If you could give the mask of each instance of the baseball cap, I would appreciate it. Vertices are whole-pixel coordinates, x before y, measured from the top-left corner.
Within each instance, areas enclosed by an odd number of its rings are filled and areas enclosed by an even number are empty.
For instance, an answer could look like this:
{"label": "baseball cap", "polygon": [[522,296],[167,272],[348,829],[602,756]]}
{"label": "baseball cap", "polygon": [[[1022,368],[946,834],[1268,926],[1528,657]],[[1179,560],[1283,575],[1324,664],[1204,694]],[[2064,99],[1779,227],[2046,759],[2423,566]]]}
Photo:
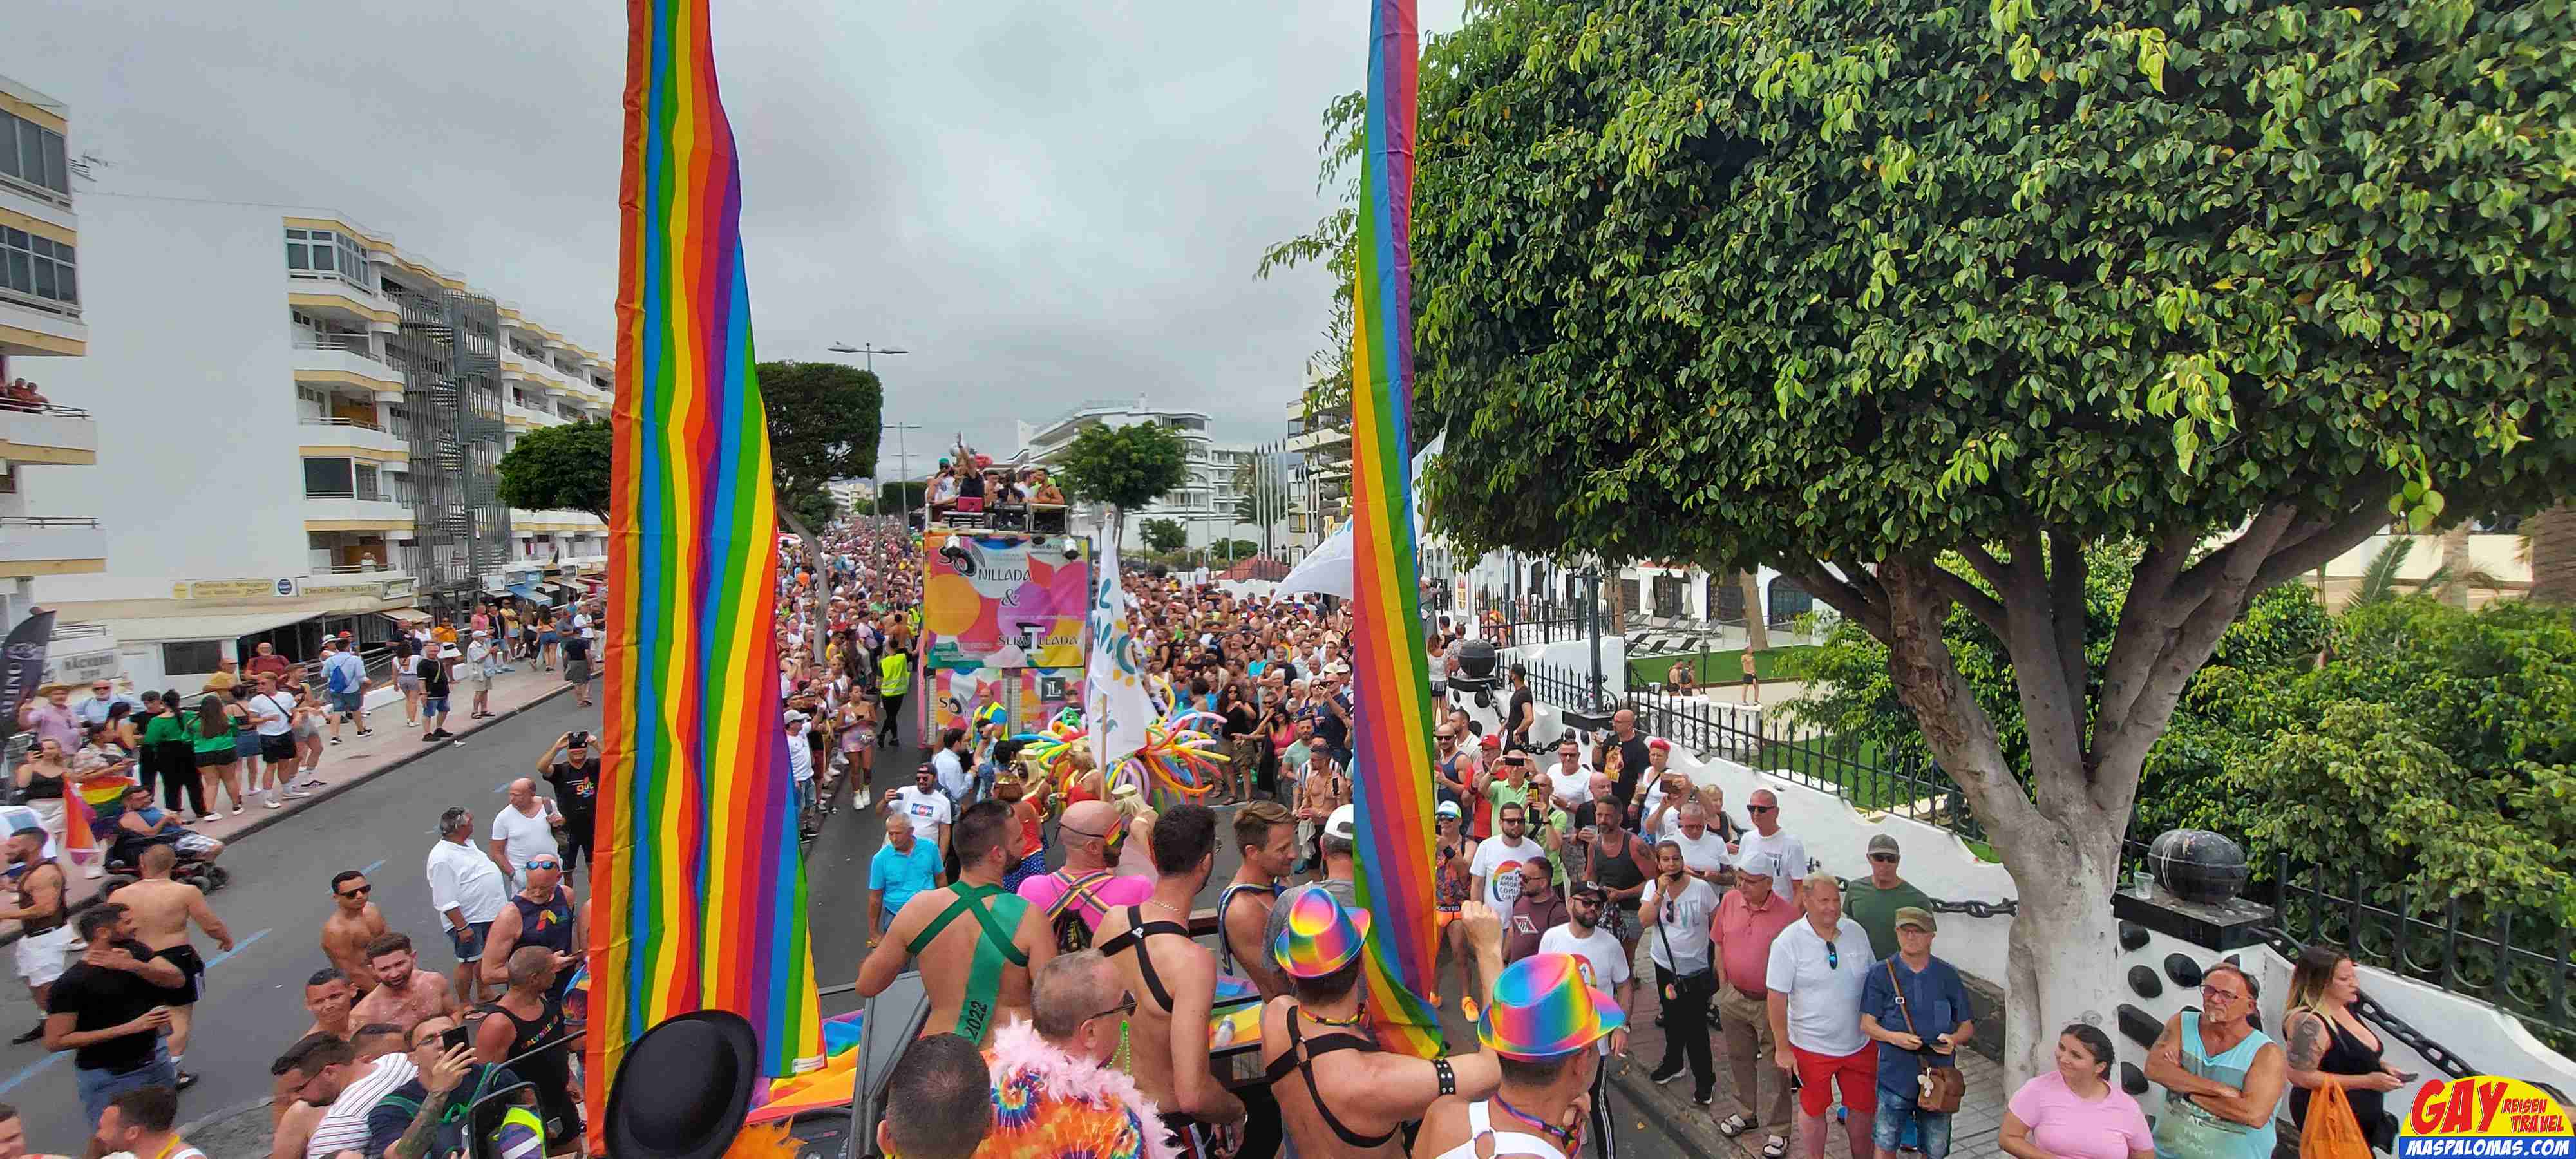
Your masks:
{"label": "baseball cap", "polygon": [[1907,906],[1898,908],[1893,914],[1892,925],[1900,928],[1907,925],[1913,925],[1925,932],[1937,932],[1937,925],[1932,914],[1922,907]]}
{"label": "baseball cap", "polygon": [[1488,750],[1498,750],[1501,746],[1502,740],[1501,735],[1497,734],[1487,734],[1481,737],[1479,743],[1481,748]]}
{"label": "baseball cap", "polygon": [[1584,898],[1597,902],[1607,901],[1608,893],[1607,888],[1602,883],[1595,881],[1585,881],[1577,884],[1568,894],[1573,897]]}
{"label": "baseball cap", "polygon": [[1781,857],[1775,853],[1764,851],[1741,854],[1737,859],[1735,868],[1738,875],[1751,875],[1774,879],[1781,877]]}
{"label": "baseball cap", "polygon": [[789,709],[784,714],[784,721],[791,724],[806,721],[810,719],[807,714],[799,710]]}
{"label": "baseball cap", "polygon": [[1356,841],[1356,812],[1354,804],[1344,804],[1335,809],[1329,816],[1324,831],[1324,835],[1344,840]]}
{"label": "baseball cap", "polygon": [[1660,737],[1648,739],[1647,746],[1650,751],[1670,750],[1671,746],[1669,741]]}
{"label": "baseball cap", "polygon": [[1890,834],[1880,833],[1869,837],[1866,847],[1868,854],[1886,853],[1891,854],[1900,854],[1897,840]]}
{"label": "baseball cap", "polygon": [[1452,801],[1441,801],[1437,807],[1437,816],[1441,818],[1458,818],[1462,816],[1462,809],[1458,802]]}

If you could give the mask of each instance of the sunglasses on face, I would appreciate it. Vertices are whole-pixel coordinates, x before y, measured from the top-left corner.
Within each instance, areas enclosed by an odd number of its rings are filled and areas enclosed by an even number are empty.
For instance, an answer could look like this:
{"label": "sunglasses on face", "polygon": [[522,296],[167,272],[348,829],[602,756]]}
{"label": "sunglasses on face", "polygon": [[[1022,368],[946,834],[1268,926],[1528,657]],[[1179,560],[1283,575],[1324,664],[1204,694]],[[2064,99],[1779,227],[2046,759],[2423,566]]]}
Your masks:
{"label": "sunglasses on face", "polygon": [[1777,807],[1769,805],[1756,805],[1747,805],[1747,813],[1769,813],[1776,812]]}
{"label": "sunglasses on face", "polygon": [[2200,989],[2205,1001],[2212,1005],[2223,1005],[2242,1000],[2244,996],[2231,991],[2212,986],[2205,986]]}
{"label": "sunglasses on face", "polygon": [[1125,1017],[1132,1016],[1138,1007],[1138,1003],[1134,993],[1126,993],[1118,1005],[1090,1016],[1083,1020],[1085,1022],[1104,1017],[1115,1016]]}
{"label": "sunglasses on face", "polygon": [[552,869],[561,869],[560,862],[550,859],[532,859],[525,863],[524,868],[529,870]]}
{"label": "sunglasses on face", "polygon": [[337,896],[347,899],[353,899],[369,895],[372,891],[372,886],[360,886],[350,890],[342,891],[337,891]]}
{"label": "sunglasses on face", "polygon": [[1868,860],[1874,863],[1886,863],[1893,864],[1899,862],[1899,856],[1895,854],[1870,854]]}
{"label": "sunglasses on face", "polygon": [[1501,823],[1505,825],[1516,826],[1524,824],[1526,819],[1516,816],[1503,818]]}

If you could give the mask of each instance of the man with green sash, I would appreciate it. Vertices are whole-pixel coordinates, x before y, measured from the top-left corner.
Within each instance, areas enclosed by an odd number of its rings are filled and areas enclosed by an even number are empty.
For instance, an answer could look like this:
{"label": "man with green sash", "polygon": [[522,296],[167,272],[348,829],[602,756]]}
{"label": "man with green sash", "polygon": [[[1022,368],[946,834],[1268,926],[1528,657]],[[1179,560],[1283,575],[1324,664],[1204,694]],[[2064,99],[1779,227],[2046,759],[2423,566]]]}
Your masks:
{"label": "man with green sash", "polygon": [[1054,955],[1055,941],[1042,910],[1000,887],[1005,874],[1021,861],[1015,844],[1020,828],[1007,803],[988,801],[967,808],[952,828],[951,843],[959,864],[959,880],[948,887],[920,892],[905,903],[858,973],[858,991],[869,998],[883,991],[903,972],[907,957],[915,958],[932,1008],[923,1034],[952,1032],[984,1046],[993,1027],[1006,1015],[1023,1021],[1031,1017],[1030,974]]}

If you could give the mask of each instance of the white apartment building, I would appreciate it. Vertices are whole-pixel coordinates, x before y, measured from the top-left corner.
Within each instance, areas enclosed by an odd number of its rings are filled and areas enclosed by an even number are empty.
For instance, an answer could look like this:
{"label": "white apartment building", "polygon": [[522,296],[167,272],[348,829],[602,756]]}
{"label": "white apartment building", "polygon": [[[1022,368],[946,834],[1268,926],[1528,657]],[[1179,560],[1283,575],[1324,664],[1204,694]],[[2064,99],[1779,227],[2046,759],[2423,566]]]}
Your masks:
{"label": "white apartment building", "polygon": [[1097,426],[1123,427],[1143,423],[1160,423],[1180,434],[1186,449],[1185,479],[1180,486],[1157,501],[1127,515],[1121,551],[1142,551],[1141,523],[1152,518],[1182,521],[1192,548],[1232,538],[1258,538],[1253,524],[1237,520],[1237,506],[1244,493],[1240,478],[1255,456],[1252,447],[1214,444],[1207,436],[1208,413],[1195,410],[1154,408],[1142,397],[1132,400],[1098,400],[1086,402],[1042,423],[1017,422],[1018,450],[1007,460],[1014,465],[1059,466],[1062,453],[1083,430]]}
{"label": "white apartment building", "polygon": [[1303,395],[1288,404],[1286,451],[1298,456],[1289,477],[1290,501],[1283,533],[1288,555],[1297,559],[1320,544],[1349,514],[1351,462],[1351,431],[1348,405],[1311,412]]}
{"label": "white apartment building", "polygon": [[87,202],[89,233],[79,251],[82,316],[91,332],[87,356],[52,374],[49,391],[107,417],[94,468],[21,488],[30,509],[111,513],[117,547],[114,567],[96,575],[37,577],[39,602],[114,628],[124,670],[139,686],[192,688],[217,662],[267,639],[298,660],[313,657],[323,633],[351,629],[362,643],[387,639],[401,623],[505,593],[553,604],[569,601],[604,564],[604,526],[586,513],[512,510],[498,503],[496,462],[513,440],[536,428],[607,413],[614,377],[608,360],[374,231],[330,210],[106,196]]}
{"label": "white apartment building", "polygon": [[[101,518],[114,512],[92,494],[100,435],[94,402],[71,380],[89,345],[80,266],[85,254],[76,213],[68,109],[42,93],[0,77],[0,385],[25,379],[42,394],[46,402],[0,401],[0,633],[16,627],[36,605],[38,582],[75,585],[92,581],[107,568],[108,548]],[[85,680],[115,673],[118,645],[108,626],[64,614],[56,618],[48,651],[47,679]],[[30,495],[45,475],[56,495]]]}

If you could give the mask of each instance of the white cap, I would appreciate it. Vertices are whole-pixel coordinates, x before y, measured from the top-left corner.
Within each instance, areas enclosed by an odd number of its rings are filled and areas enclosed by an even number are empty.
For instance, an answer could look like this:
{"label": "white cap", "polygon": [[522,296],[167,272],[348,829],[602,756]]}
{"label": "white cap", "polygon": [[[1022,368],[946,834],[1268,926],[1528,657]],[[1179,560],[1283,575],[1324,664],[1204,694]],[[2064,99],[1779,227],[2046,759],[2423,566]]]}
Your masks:
{"label": "white cap", "polygon": [[1345,804],[1338,807],[1330,814],[1324,831],[1325,835],[1344,840],[1356,840],[1356,812],[1354,804]]}
{"label": "white cap", "polygon": [[790,724],[804,722],[810,719],[806,713],[795,709],[789,709],[784,714],[784,722]]}

